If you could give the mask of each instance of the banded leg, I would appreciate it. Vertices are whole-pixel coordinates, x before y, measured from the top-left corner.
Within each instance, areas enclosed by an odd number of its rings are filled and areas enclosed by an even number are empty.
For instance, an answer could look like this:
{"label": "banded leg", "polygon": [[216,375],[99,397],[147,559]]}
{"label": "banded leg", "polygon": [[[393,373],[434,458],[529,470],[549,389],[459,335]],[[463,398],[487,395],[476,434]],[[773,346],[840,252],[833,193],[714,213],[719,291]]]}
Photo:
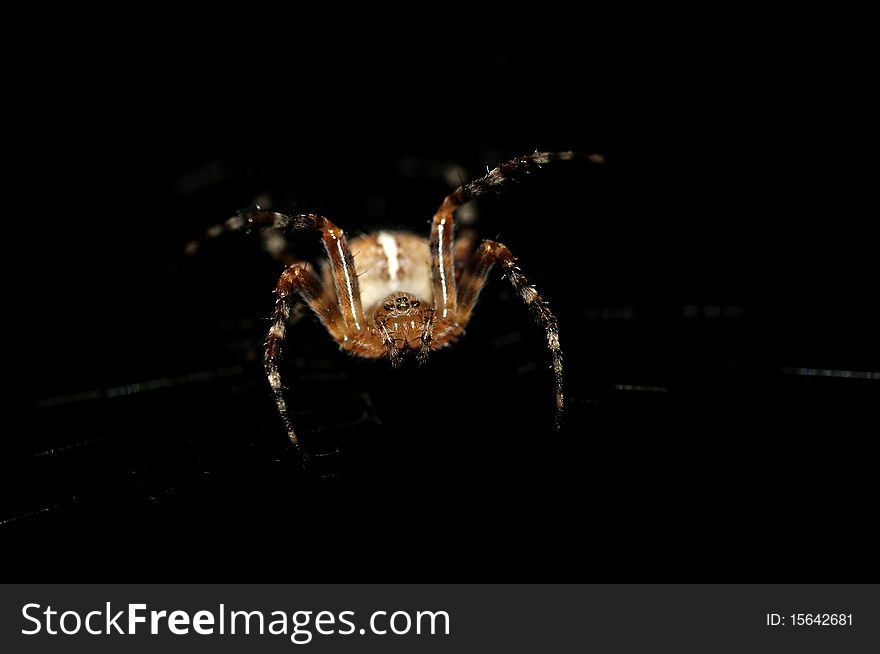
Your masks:
{"label": "banded leg", "polygon": [[206,242],[232,232],[247,231],[257,227],[265,249],[272,257],[288,266],[292,265],[299,260],[288,251],[288,243],[275,224],[274,216],[281,215],[262,210],[258,204],[253,210],[243,210],[223,222],[209,227],[202,236],[187,243],[184,250],[187,255],[195,255]]}
{"label": "banded leg", "polygon": [[491,170],[484,176],[467,184],[463,184],[446,197],[433,218],[432,224],[430,248],[435,306],[440,318],[446,318],[457,310],[456,275],[455,277],[454,212],[472,200],[546,164],[556,161],[566,161],[582,159],[595,164],[605,164],[605,159],[602,155],[581,153],[567,151],[565,152],[537,152],[512,159]]}
{"label": "banded leg", "polygon": [[275,291],[276,299],[272,322],[266,341],[264,355],[264,365],[267,376],[280,416],[292,443],[298,448],[298,439],[291,421],[284,396],[279,367],[286,331],[292,308],[294,294],[298,294],[316,314],[334,338],[340,339],[344,325],[338,306],[323,293],[319,282],[310,272],[300,265],[292,265],[281,274]]}
{"label": "banded leg", "polygon": [[557,320],[547,304],[540,295],[534,285],[530,284],[517,264],[517,260],[505,245],[492,241],[484,241],[476,253],[471,271],[463,280],[459,297],[460,322],[466,322],[470,315],[482,289],[486,283],[488,274],[497,261],[516,292],[530,310],[537,322],[545,331],[548,348],[551,355],[555,383],[556,427],[560,428],[564,410],[563,363]]}
{"label": "banded leg", "polygon": [[359,285],[352,256],[346,239],[342,230],[325,217],[314,214],[303,214],[291,216],[276,212],[255,210],[238,214],[240,218],[248,223],[271,227],[282,233],[304,230],[320,231],[327,256],[330,261],[339,308],[345,328],[340,343],[361,334],[365,326],[364,316],[361,303]]}
{"label": "banded leg", "polygon": [[567,151],[565,152],[537,152],[512,159],[489,171],[485,176],[459,187],[452,193],[446,197],[436,215],[448,216],[452,214],[455,210],[491,190],[508,182],[515,180],[519,175],[528,173],[540,168],[542,165],[556,161],[566,161],[582,159],[595,164],[605,164],[605,159],[604,155],[582,153]]}
{"label": "banded leg", "polygon": [[[233,231],[255,227],[265,228],[279,234],[302,230],[320,231],[326,252],[330,261],[341,312],[349,337],[359,334],[365,326],[358,282],[351,253],[342,230],[325,217],[313,214],[303,214],[290,216],[282,213],[256,209],[241,211],[224,223],[210,228],[206,234],[206,238],[212,238],[226,231]],[[188,245],[186,251],[191,254],[197,250],[202,240],[196,240]]]}

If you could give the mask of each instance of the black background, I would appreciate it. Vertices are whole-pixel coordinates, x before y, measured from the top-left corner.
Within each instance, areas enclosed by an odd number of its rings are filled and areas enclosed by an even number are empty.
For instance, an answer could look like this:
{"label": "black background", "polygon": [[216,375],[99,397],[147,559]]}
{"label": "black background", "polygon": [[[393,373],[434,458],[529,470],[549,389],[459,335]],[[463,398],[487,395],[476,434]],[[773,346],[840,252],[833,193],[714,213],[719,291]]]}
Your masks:
{"label": "black background", "polygon": [[[401,581],[854,580],[875,573],[869,558],[877,379],[795,375],[799,368],[877,372],[876,265],[867,223],[873,219],[858,115],[864,109],[845,64],[858,58],[857,38],[846,50],[759,17],[698,17],[700,30],[679,27],[679,16],[610,16],[594,10],[576,18],[552,7],[478,17],[457,6],[405,18],[398,28],[385,15],[285,16],[254,6],[227,14],[88,9],[57,2],[39,16],[11,11],[6,107],[10,180],[7,253],[23,256],[6,279],[23,300],[11,317],[24,369],[10,396],[28,415],[4,437],[3,541],[12,545],[7,573],[25,580],[393,580]],[[427,221],[449,187],[429,173],[437,162],[458,164],[465,180],[512,156],[536,149],[597,151],[609,156],[607,169],[561,163],[479,203],[481,235],[507,243],[558,314],[568,374],[569,416],[564,431],[552,432],[551,378],[541,335],[501,280],[492,280],[464,339],[420,368],[346,359],[310,317],[294,327],[285,375],[307,449],[338,452],[319,463],[332,477],[303,476],[279,425],[257,360],[280,266],[261,251],[255,235],[222,238],[191,259],[182,254],[184,243],[266,192],[279,210],[324,213],[349,232],[390,225],[427,233]],[[162,379],[118,397],[76,395]]]}

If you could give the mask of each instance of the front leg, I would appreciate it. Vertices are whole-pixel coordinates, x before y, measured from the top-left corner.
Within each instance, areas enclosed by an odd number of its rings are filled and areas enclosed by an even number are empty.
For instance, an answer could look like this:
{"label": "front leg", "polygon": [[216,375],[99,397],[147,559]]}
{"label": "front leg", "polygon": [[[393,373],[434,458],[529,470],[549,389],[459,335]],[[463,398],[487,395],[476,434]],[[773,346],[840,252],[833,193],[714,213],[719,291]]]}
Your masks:
{"label": "front leg", "polygon": [[457,313],[457,292],[455,276],[454,249],[454,222],[453,211],[444,205],[434,217],[432,223],[430,246],[432,281],[435,311],[440,318],[446,319]]}
{"label": "front leg", "polygon": [[248,224],[270,227],[282,233],[288,233],[292,231],[307,230],[320,232],[327,255],[330,261],[339,308],[345,328],[339,343],[345,343],[359,335],[366,327],[361,301],[359,285],[351,253],[343,231],[328,219],[317,214],[303,214],[291,216],[276,212],[256,210],[238,213],[238,218]]}
{"label": "front leg", "polygon": [[593,164],[605,164],[605,158],[601,155],[568,151],[564,152],[537,152],[512,159],[491,170],[482,177],[460,186],[446,197],[433,218],[430,245],[434,300],[438,318],[445,319],[456,314],[461,303],[457,301],[455,271],[456,257],[460,263],[463,250],[456,251],[454,242],[455,212],[482,195],[492,190],[498,189],[548,163],[581,159]]}

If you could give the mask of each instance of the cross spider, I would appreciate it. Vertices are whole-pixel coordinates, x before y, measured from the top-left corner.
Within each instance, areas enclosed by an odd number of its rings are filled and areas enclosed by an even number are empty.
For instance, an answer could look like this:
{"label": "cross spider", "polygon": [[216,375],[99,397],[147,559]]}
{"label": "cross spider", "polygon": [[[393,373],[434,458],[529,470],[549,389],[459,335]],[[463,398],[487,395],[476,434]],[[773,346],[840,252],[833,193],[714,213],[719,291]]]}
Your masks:
{"label": "cross spider", "polygon": [[[604,163],[604,157],[567,152],[538,152],[512,159],[449,194],[434,215],[428,240],[408,231],[380,231],[359,236],[348,242],[342,230],[324,216],[309,214],[291,216],[258,208],[240,212],[225,223],[209,229],[205,238],[214,238],[222,233],[257,226],[274,235],[299,231],[320,232],[327,255],[318,278],[299,262],[290,262],[277,283],[275,307],[265,346],[264,366],[281,419],[292,444],[299,450],[298,438],[288,412],[278,365],[295,295],[299,295],[318,317],[342,350],[356,356],[375,359],[386,357],[397,367],[405,354],[414,353],[421,364],[432,351],[450,344],[463,333],[491,269],[496,262],[545,332],[555,380],[556,426],[560,426],[564,406],[562,354],[560,348],[557,320],[534,286],[528,282],[511,251],[503,244],[486,239],[475,251],[470,230],[456,243],[454,236],[456,210],[480,195],[551,161],[583,158],[592,163]],[[190,254],[197,249],[201,241],[194,241],[186,248]]]}

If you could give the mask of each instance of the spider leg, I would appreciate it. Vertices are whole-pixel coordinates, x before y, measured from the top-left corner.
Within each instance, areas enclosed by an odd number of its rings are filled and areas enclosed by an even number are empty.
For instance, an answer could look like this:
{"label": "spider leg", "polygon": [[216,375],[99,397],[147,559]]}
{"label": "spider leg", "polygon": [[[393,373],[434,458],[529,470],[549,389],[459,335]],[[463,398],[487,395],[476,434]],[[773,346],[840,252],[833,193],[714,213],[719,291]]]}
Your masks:
{"label": "spider leg", "polygon": [[228,233],[239,231],[247,231],[257,227],[265,249],[272,257],[288,266],[300,261],[289,252],[287,240],[277,227],[272,217],[279,214],[263,210],[257,205],[255,209],[243,210],[221,223],[211,226],[199,237],[186,244],[184,250],[187,255],[195,255],[206,242]]}
{"label": "spider leg", "polygon": [[560,347],[557,320],[547,304],[540,295],[534,285],[530,284],[517,264],[517,260],[505,245],[487,240],[482,243],[475,255],[472,267],[468,274],[463,278],[459,298],[459,321],[466,322],[470,315],[482,289],[485,285],[490,271],[497,261],[500,265],[504,274],[508,278],[516,292],[530,310],[538,323],[544,329],[551,356],[555,382],[556,426],[560,428],[564,409],[563,368],[562,353]]}
{"label": "spider leg", "polygon": [[271,323],[264,350],[264,367],[278,410],[291,442],[299,449],[298,439],[291,421],[283,393],[283,388],[278,364],[281,358],[288,322],[291,315],[294,294],[298,294],[313,310],[334,338],[340,341],[343,337],[344,323],[338,307],[331,297],[324,293],[319,282],[310,272],[300,265],[294,264],[285,270],[280,277],[275,290],[276,300]]}
{"label": "spider leg", "polygon": [[563,152],[537,152],[512,159],[502,164],[490,171],[484,176],[469,183],[461,185],[452,193],[446,197],[437,213],[438,216],[450,216],[455,210],[489,191],[514,180],[521,175],[539,169],[542,165],[556,161],[565,161],[582,159],[595,164],[604,164],[606,158],[602,155],[567,151]]}
{"label": "spider leg", "polygon": [[[466,276],[461,273],[460,262],[464,252],[455,245],[454,233],[455,221],[454,215],[457,210],[476,198],[550,162],[583,159],[591,163],[605,164],[604,155],[567,152],[537,152],[512,159],[489,171],[486,175],[467,184],[463,184],[445,198],[432,220],[430,247],[434,301],[439,318],[445,319],[457,312],[456,271],[456,259],[459,263],[459,278]],[[465,231],[461,237],[466,240],[473,237]]]}
{"label": "spider leg", "polygon": [[327,218],[314,214],[301,214],[291,216],[276,212],[256,210],[240,213],[238,216],[247,223],[270,227],[283,234],[291,231],[308,230],[320,232],[327,255],[330,261],[339,308],[346,329],[340,342],[345,342],[361,333],[366,326],[361,302],[359,284],[355,271],[353,258],[343,231]]}
{"label": "spider leg", "polygon": [[434,302],[434,308],[443,320],[456,313],[456,299],[457,295],[454,260],[454,220],[452,211],[444,211],[442,209],[433,217],[430,241],[431,270]]}

